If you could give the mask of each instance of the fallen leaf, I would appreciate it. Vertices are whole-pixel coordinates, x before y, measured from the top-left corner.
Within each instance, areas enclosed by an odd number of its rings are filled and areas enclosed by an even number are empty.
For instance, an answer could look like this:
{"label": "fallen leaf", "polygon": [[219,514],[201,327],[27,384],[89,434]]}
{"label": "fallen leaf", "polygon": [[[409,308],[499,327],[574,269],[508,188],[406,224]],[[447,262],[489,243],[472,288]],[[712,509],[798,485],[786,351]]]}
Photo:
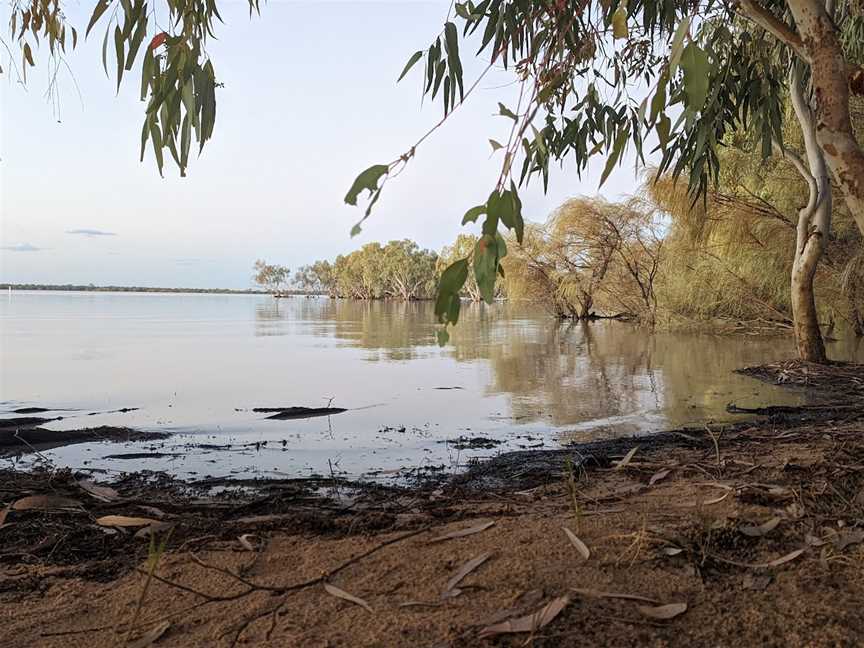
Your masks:
{"label": "fallen leaf", "polygon": [[170,622],[164,621],[156,626],[132,643],[128,644],[127,648],[146,648],[159,640],[170,627]]}
{"label": "fallen leaf", "polygon": [[683,549],[678,547],[663,547],[661,550],[664,555],[670,556],[680,555],[683,551]]}
{"label": "fallen leaf", "polygon": [[571,588],[571,591],[586,596],[597,598],[605,598],[631,600],[657,604],[661,603],[658,600],[642,596],[622,593],[615,593],[589,589]]}
{"label": "fallen leaf", "polygon": [[451,539],[459,538],[479,533],[491,527],[495,524],[495,521],[490,521],[471,527],[451,532],[441,536],[434,538],[429,541],[431,543],[439,542]]}
{"label": "fallen leaf", "polygon": [[651,477],[649,481],[649,485],[653,485],[657,482],[665,478],[670,474],[671,470],[665,469],[657,472]]}
{"label": "fallen leaf", "polygon": [[773,517],[761,525],[755,526],[743,526],[739,528],[739,531],[745,535],[752,537],[760,537],[765,535],[774,529],[779,525],[781,518],[777,517]]}
{"label": "fallen leaf", "polygon": [[78,486],[83,490],[95,498],[101,501],[108,502],[114,501],[120,498],[120,496],[118,492],[112,488],[105,486],[100,486],[96,484],[91,480],[82,480],[78,482]]}
{"label": "fallen leaf", "polygon": [[484,638],[500,634],[521,633],[533,632],[546,626],[557,617],[570,602],[570,596],[562,596],[552,600],[539,610],[533,614],[487,626],[480,631],[479,638]]}
{"label": "fallen leaf", "polygon": [[14,510],[49,509],[66,508],[81,506],[79,501],[70,498],[48,495],[35,495],[22,498],[14,502],[10,507]]}
{"label": "fallen leaf", "polygon": [[11,509],[11,505],[7,506],[1,510],[0,511],[0,525],[3,525],[9,512]]}
{"label": "fallen leaf", "polygon": [[714,556],[715,559],[725,563],[741,567],[759,569],[776,567],[782,565],[795,559],[805,552],[806,548],[801,548],[772,561],[765,563],[743,563],[722,558],[718,556]]}
{"label": "fallen leaf", "polygon": [[160,519],[167,515],[160,509],[152,506],[144,505],[138,505],[138,508],[155,517]]}
{"label": "fallen leaf", "polygon": [[238,536],[238,540],[242,547],[248,551],[252,552],[256,552],[255,546],[252,544],[251,539],[257,539],[258,536],[251,534],[242,534],[244,535]]}
{"label": "fallen leaf", "polygon": [[572,544],[580,554],[584,560],[588,560],[590,556],[590,551],[583,541],[579,538],[569,529],[563,526],[562,528]]}
{"label": "fallen leaf", "polygon": [[133,527],[148,526],[152,524],[159,524],[158,520],[147,518],[122,516],[120,515],[109,515],[98,518],[95,522],[101,526],[118,527]]}
{"label": "fallen leaf", "polygon": [[687,603],[673,603],[654,607],[642,606],[638,606],[638,611],[643,615],[650,618],[660,620],[668,620],[676,617],[687,611]]}
{"label": "fallen leaf", "polygon": [[864,542],[864,530],[860,529],[852,530],[841,532],[832,540],[832,542],[838,551],[842,551],[849,546],[858,543]]}
{"label": "fallen leaf", "polygon": [[779,566],[788,562],[795,559],[805,552],[804,548],[794,551],[770,562],[759,565],[753,565],[760,567],[774,567]]}
{"label": "fallen leaf", "polygon": [[625,468],[630,462],[638,449],[638,445],[629,451],[623,458],[623,459],[616,463],[615,470],[621,470]]}
{"label": "fallen leaf", "polygon": [[351,594],[341,589],[327,583],[324,583],[324,588],[327,593],[333,596],[350,602],[360,606],[367,610],[368,612],[373,613],[371,606],[366,601]]}
{"label": "fallen leaf", "polygon": [[399,605],[400,608],[415,607],[439,607],[443,604],[440,602],[435,602],[413,601],[408,601],[400,604]]}
{"label": "fallen leaf", "polygon": [[478,568],[492,556],[492,552],[487,552],[468,561],[449,579],[441,598],[448,598],[453,596],[457,592],[456,587],[466,576]]}
{"label": "fallen leaf", "polygon": [[808,533],[809,534],[805,534],[805,540],[808,545],[816,547],[822,546],[828,543],[824,540],[816,536]]}

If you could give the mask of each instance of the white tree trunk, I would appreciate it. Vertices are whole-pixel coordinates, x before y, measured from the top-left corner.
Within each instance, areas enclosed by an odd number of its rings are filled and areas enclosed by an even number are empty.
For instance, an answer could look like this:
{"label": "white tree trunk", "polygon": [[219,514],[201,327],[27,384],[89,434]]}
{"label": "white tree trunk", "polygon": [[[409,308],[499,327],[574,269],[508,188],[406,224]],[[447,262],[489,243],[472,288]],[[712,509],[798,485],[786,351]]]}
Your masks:
{"label": "white tree trunk", "polygon": [[843,194],[847,205],[860,231],[864,235],[864,152],[855,138],[849,110],[849,75],[838,32],[831,16],[832,10],[819,0],[787,0],[811,71],[816,118],[815,135],[824,158]]}

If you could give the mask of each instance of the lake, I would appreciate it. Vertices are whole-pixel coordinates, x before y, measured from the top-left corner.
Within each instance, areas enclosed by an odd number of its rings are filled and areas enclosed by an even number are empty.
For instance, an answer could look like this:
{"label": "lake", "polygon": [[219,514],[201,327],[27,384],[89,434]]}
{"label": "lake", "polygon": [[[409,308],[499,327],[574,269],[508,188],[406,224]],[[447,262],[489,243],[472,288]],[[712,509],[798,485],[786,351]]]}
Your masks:
{"label": "lake", "polygon": [[[336,473],[353,477],[385,478],[399,469],[454,469],[470,460],[511,449],[544,447],[619,436],[645,434],[685,425],[739,420],[725,412],[726,405],[802,404],[806,397],[732,373],[735,368],[794,357],[791,338],[722,337],[698,334],[648,333],[627,323],[605,321],[588,324],[558,323],[539,308],[522,304],[464,305],[462,318],[447,347],[437,347],[432,303],[361,302],[299,297],[277,300],[267,296],[136,293],[15,292],[0,299],[0,412],[31,406],[48,407],[65,418],[46,425],[53,430],[109,425],[172,432],[165,442],[86,443],[45,450],[44,455],[57,465],[108,471],[165,470],[182,477],[233,476],[278,477]],[[349,409],[331,417],[279,421],[251,411],[254,407],[329,406]],[[831,358],[864,361],[864,346],[849,337],[828,345]],[[159,454],[141,459],[109,459],[105,456],[140,452]],[[485,438],[485,448],[464,448],[459,438]],[[138,411],[109,413],[132,406]]]}

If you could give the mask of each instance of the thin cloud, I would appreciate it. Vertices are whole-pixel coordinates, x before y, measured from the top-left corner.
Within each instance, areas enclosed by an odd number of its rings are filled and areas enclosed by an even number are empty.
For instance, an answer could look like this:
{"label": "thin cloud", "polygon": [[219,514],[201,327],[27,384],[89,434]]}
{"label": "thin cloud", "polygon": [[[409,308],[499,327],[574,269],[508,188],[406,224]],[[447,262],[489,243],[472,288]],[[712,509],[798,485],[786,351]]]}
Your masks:
{"label": "thin cloud", "polygon": [[67,234],[89,236],[87,237],[108,236],[116,236],[117,234],[113,232],[106,231],[95,229],[75,229],[71,230],[67,230],[65,233]]}
{"label": "thin cloud", "polygon": [[0,249],[7,251],[16,252],[35,252],[44,250],[45,248],[36,247],[29,243],[19,243],[19,244],[8,246],[4,246],[0,247]]}

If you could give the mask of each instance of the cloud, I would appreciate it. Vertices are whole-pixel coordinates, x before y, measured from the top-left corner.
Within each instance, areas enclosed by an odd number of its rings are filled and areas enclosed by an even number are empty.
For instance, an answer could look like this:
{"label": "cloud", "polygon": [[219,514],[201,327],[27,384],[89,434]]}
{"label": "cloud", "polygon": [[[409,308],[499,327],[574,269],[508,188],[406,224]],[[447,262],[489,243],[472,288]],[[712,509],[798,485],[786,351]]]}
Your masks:
{"label": "cloud", "polygon": [[17,252],[35,252],[40,251],[46,249],[44,248],[36,247],[29,243],[20,243],[15,245],[5,246],[0,247],[0,249],[8,251]]}
{"label": "cloud", "polygon": [[116,236],[117,234],[113,232],[106,231],[95,229],[79,229],[67,230],[65,234],[81,235],[89,237],[104,236]]}

